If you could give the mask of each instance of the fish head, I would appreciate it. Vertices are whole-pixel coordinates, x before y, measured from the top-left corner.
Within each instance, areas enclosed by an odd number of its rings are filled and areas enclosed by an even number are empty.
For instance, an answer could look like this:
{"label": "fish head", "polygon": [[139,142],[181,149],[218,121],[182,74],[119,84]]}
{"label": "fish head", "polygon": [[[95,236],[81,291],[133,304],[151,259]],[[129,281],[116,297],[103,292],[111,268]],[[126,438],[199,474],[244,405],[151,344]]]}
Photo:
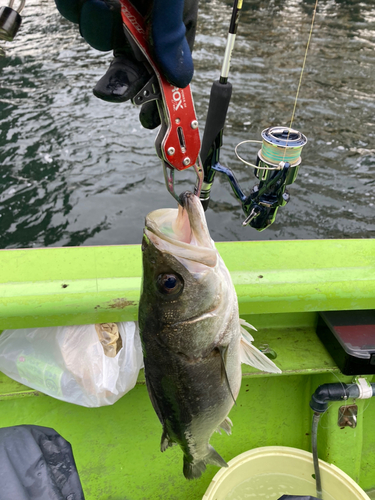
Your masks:
{"label": "fish head", "polygon": [[193,351],[202,353],[209,346],[225,327],[227,316],[232,314],[233,304],[238,318],[237,301],[229,273],[222,260],[209,233],[204,212],[199,198],[188,191],[181,196],[181,205],[176,209],[161,209],[150,213],[146,218],[142,247],[143,253],[143,279],[139,315],[141,334],[146,335],[158,332],[163,342],[171,348],[187,353]]}

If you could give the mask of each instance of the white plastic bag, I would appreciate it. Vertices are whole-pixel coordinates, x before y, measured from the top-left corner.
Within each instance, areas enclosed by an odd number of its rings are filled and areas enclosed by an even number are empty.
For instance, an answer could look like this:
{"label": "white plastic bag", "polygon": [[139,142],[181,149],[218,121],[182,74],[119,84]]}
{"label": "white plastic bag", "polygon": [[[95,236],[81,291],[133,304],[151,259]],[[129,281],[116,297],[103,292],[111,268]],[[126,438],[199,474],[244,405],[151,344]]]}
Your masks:
{"label": "white plastic bag", "polygon": [[121,338],[122,348],[116,353],[109,344],[113,343],[107,338],[99,338],[99,329],[104,325],[89,325],[12,330],[5,330],[0,336],[0,370],[11,378],[21,383],[58,399],[86,407],[95,407],[113,404],[135,385],[139,371],[143,366],[143,357],[137,322],[124,322],[110,325],[115,325]]}

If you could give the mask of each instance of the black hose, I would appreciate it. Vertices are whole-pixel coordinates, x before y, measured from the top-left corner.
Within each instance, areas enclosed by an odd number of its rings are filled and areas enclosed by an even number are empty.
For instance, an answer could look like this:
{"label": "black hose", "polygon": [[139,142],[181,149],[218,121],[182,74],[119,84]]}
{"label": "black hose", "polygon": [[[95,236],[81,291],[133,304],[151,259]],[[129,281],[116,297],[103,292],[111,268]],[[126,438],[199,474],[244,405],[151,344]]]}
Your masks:
{"label": "black hose", "polygon": [[322,489],[320,472],[318,455],[317,444],[317,434],[319,421],[320,417],[320,413],[314,412],[313,416],[311,437],[312,449],[314,467],[316,484],[316,493],[318,499],[322,499]]}
{"label": "black hose", "polygon": [[[323,413],[327,410],[329,401],[344,401],[350,398],[358,398],[360,395],[360,390],[357,384],[332,383],[330,384],[325,384],[318,387],[312,397],[310,402],[310,406],[314,412]],[[372,391],[372,395],[375,396],[375,383],[371,383]]]}
{"label": "black hose", "polygon": [[[361,394],[359,385],[355,383],[351,384],[339,383],[333,383],[329,384],[325,384],[318,387],[312,396],[310,403],[310,406],[314,412],[312,426],[312,431],[311,436],[313,460],[315,473],[317,497],[322,500],[322,489],[318,455],[317,444],[317,433],[320,416],[322,414],[328,409],[328,402],[333,401],[339,401],[346,400],[349,398],[358,398]],[[375,394],[375,383],[371,383],[372,393],[373,397]]]}

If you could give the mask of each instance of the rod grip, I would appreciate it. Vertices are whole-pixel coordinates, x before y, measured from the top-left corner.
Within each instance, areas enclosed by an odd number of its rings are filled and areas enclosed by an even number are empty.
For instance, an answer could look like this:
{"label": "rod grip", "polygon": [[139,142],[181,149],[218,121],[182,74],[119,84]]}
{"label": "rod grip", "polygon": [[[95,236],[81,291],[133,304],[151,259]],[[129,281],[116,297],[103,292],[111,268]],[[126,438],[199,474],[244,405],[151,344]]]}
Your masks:
{"label": "rod grip", "polygon": [[222,83],[218,80],[213,82],[211,89],[210,98],[206,122],[203,137],[201,151],[201,161],[204,163],[217,136],[224,127],[232,92],[232,86],[230,82]]}

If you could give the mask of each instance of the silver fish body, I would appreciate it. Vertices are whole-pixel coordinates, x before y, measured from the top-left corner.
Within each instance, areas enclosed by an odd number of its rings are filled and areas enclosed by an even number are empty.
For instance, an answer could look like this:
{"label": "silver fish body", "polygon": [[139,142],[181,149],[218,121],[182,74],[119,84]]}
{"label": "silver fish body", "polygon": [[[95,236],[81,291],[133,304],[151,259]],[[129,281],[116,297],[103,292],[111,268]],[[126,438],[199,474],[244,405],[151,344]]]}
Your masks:
{"label": "silver fish body", "polygon": [[230,275],[209,234],[203,209],[198,198],[189,192],[181,196],[183,206],[177,210],[169,209],[155,211],[147,215],[142,246],[143,252],[143,280],[139,311],[139,323],[143,349],[146,381],[151,401],[163,427],[161,446],[162,451],[176,443],[181,447],[184,455],[183,473],[187,479],[199,478],[208,463],[220,466],[228,465],[210,445],[209,440],[213,433],[220,428],[229,434],[231,430],[231,423],[228,416],[241,385],[241,328],[239,320],[237,299]]}

